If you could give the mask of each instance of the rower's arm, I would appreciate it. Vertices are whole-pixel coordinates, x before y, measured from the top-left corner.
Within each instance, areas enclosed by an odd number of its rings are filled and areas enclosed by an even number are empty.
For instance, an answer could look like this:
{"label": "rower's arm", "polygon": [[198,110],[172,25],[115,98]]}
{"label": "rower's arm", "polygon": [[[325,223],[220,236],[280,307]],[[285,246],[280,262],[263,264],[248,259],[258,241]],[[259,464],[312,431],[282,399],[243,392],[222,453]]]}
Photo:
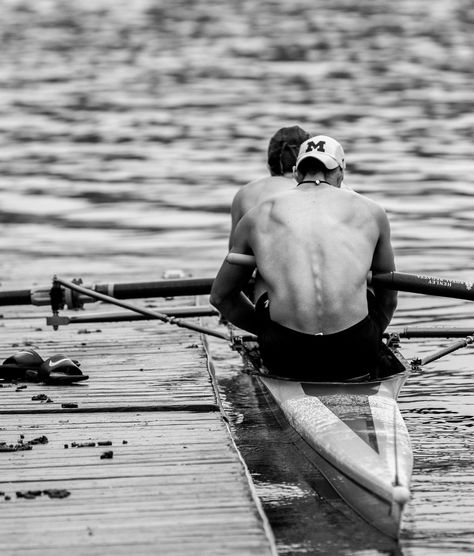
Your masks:
{"label": "rower's arm", "polygon": [[242,195],[242,190],[239,190],[236,194],[232,202],[231,209],[231,229],[229,237],[229,250],[231,250],[233,246],[234,242],[234,236],[236,227],[243,215],[242,203],[241,199]]}
{"label": "rower's arm", "polygon": [[242,290],[248,283],[254,271],[255,264],[241,264],[237,255],[237,265],[232,253],[250,255],[251,249],[247,239],[249,228],[247,220],[245,216],[236,227],[234,238],[234,246],[222,264],[215,279],[211,290],[210,303],[229,321],[236,326],[252,333],[258,334],[255,310],[254,306]]}
{"label": "rower's arm", "polygon": [[252,275],[253,268],[249,266],[237,265],[228,262],[225,259],[213,283],[210,298],[210,302],[222,315],[226,319],[236,326],[255,334],[258,332],[256,322],[255,307],[241,290],[247,285]]}
{"label": "rower's arm", "polygon": [[[377,217],[378,217],[380,232],[379,238],[374,252],[371,269],[373,274],[390,272],[395,270],[395,263],[393,250],[390,237],[390,226],[387,216],[381,208]],[[393,316],[397,306],[397,293],[398,292],[378,287],[373,288],[382,322],[383,331],[388,326]]]}

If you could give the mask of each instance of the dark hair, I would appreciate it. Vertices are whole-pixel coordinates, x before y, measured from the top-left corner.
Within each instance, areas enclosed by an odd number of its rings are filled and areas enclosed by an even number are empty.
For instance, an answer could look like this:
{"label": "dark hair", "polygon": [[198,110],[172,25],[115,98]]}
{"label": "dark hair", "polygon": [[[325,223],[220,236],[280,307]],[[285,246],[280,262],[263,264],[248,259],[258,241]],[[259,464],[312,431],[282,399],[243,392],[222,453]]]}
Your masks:
{"label": "dark hair", "polygon": [[282,175],[292,170],[297,158],[300,145],[305,141],[311,137],[311,135],[298,126],[282,128],[276,132],[269,142],[268,153],[268,165],[272,175]]}
{"label": "dark hair", "polygon": [[313,174],[319,172],[327,173],[330,172],[322,162],[315,158],[309,157],[304,159],[299,163],[297,168],[300,173],[304,176],[309,173]]}

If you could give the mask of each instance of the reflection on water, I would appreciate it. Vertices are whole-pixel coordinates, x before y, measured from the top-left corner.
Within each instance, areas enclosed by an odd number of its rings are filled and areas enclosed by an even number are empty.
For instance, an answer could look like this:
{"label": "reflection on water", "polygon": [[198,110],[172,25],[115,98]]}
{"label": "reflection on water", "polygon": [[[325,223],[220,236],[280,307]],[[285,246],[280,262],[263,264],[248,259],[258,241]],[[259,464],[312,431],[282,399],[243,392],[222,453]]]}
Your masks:
{"label": "reflection on water", "polygon": [[[213,275],[225,253],[230,202],[239,185],[265,174],[265,153],[269,138],[280,126],[298,124],[312,132],[333,135],[344,145],[348,160],[347,183],[381,203],[389,214],[399,270],[472,280],[474,275],[474,212],[472,143],[474,120],[473,74],[474,20],[471,3],[465,0],[334,1],[329,3],[300,0],[296,2],[201,0],[177,0],[169,3],[143,0],[5,0],[0,21],[2,102],[0,106],[0,252],[0,280],[6,290],[46,283],[54,273],[91,280],[149,280],[172,267],[200,276]],[[430,365],[424,374],[411,378],[402,392],[400,404],[413,440],[415,459],[413,495],[403,532],[402,548],[407,555],[455,554],[473,551],[474,495],[472,461],[473,388],[471,347]],[[330,502],[308,493],[317,477],[303,468],[295,478],[293,460],[281,461],[279,447],[287,442],[283,435],[274,444],[271,436],[263,450],[249,449],[258,472],[255,477],[286,554],[304,550],[306,539],[321,554],[368,554],[393,549],[347,517],[328,492]],[[395,321],[396,325],[425,324],[474,326],[470,303],[402,294]],[[238,408],[252,393],[231,371],[226,386],[242,394],[228,410],[237,416],[246,413]],[[258,399],[249,398],[251,415],[242,422],[260,433],[265,416]],[[407,356],[434,352],[443,341],[406,342]],[[278,479],[265,460],[268,453],[279,470]]]}

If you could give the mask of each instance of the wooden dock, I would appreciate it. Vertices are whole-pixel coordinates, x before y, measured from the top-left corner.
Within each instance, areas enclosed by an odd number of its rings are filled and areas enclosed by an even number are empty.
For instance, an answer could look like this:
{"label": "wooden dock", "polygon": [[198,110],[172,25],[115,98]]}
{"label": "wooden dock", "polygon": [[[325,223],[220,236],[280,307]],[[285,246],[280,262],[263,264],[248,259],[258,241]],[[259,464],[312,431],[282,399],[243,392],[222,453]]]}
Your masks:
{"label": "wooden dock", "polygon": [[[0,551],[2,555],[160,555],[276,555],[273,537],[246,468],[232,439],[209,375],[207,357],[199,334],[155,321],[144,321],[65,326],[55,331],[45,325],[46,308],[22,308],[2,308],[0,362],[25,346],[35,348],[43,358],[59,353],[80,361],[82,371],[90,376],[88,381],[71,386],[50,386],[28,383],[0,384],[0,441],[4,449],[0,454]],[[76,408],[65,408],[62,404],[77,404]],[[41,394],[48,399],[31,399]]]}

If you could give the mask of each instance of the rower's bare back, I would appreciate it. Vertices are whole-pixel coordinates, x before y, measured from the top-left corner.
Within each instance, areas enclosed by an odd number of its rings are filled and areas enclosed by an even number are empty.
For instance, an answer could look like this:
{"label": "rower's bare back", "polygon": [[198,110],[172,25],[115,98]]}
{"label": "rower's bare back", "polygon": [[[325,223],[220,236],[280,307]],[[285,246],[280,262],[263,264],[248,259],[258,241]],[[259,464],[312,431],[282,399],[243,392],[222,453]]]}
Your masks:
{"label": "rower's bare back", "polygon": [[258,269],[269,295],[271,319],[292,329],[311,334],[323,333],[330,334],[343,330],[361,321],[367,314],[366,284],[379,234],[379,229],[372,202],[356,193],[343,190],[324,184],[318,186],[308,185],[279,195],[261,204],[249,213],[251,221],[248,238],[251,249],[255,255]]}

